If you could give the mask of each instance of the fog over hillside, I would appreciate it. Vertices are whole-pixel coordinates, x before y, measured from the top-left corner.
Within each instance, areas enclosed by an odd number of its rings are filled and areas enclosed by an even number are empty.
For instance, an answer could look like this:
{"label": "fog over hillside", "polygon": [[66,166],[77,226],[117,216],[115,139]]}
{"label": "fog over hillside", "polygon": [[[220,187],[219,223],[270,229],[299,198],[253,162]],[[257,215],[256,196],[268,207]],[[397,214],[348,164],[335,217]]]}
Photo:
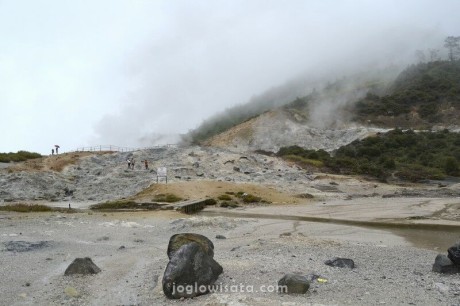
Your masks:
{"label": "fog over hillside", "polygon": [[1,112],[9,115],[0,122],[1,130],[8,131],[0,143],[0,152],[24,149],[46,153],[57,143],[67,150],[84,145],[112,144],[123,146],[148,146],[158,143],[175,142],[177,138],[171,135],[186,133],[211,116],[235,105],[264,98],[278,104],[309,92],[313,87],[359,72],[403,66],[416,61],[415,51],[436,48],[444,58],[443,41],[447,35],[459,35],[460,23],[456,13],[460,10],[460,2],[454,0],[432,1],[409,0],[365,1],[230,1],[100,1],[96,3],[55,0],[42,3],[0,2],[0,32],[3,38],[0,44],[0,79],[3,85],[0,94]]}
{"label": "fog over hillside", "polygon": [[[238,2],[233,5],[212,4],[208,3],[199,10],[191,9],[187,12],[177,12],[183,19],[174,21],[172,37],[152,43],[131,62],[143,86],[131,98],[139,108],[132,113],[132,103],[127,103],[121,114],[109,115],[99,122],[96,129],[102,139],[116,136],[114,140],[133,129],[142,139],[145,144],[154,141],[156,133],[184,133],[200,124],[203,120],[234,105],[255,101],[261,103],[280,105],[308,93],[317,86],[354,73],[391,67],[402,70],[404,66],[415,61],[414,51],[418,49],[441,48],[446,34],[439,23],[429,23],[431,13],[423,12],[424,4],[415,6],[393,2],[385,5],[373,3],[351,3],[313,2],[307,3],[293,2],[289,4],[272,2],[267,6],[254,2],[247,7]],[[316,123],[321,125],[330,113],[332,103],[324,103],[317,110]],[[166,55],[167,63],[159,63],[158,59]],[[133,122],[143,122],[143,128]],[[113,121],[125,123],[113,125]]]}

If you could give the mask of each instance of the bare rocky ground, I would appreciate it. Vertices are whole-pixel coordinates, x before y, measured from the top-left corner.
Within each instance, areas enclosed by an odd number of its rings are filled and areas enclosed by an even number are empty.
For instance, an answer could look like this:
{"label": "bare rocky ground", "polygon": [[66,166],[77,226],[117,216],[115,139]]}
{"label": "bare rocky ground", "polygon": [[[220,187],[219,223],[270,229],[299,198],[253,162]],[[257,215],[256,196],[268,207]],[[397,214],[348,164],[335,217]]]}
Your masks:
{"label": "bare rocky ground", "polygon": [[[157,167],[168,167],[168,182],[215,182],[248,183],[274,188],[281,192],[296,195],[306,193],[319,197],[347,199],[365,197],[460,197],[460,182],[455,182],[444,185],[438,183],[419,185],[390,185],[364,180],[358,177],[349,177],[312,173],[274,157],[252,153],[241,153],[225,149],[209,147],[185,147],[183,148],[163,148],[138,151],[134,152],[98,154],[74,153],[46,157],[38,161],[32,161],[15,165],[0,169],[0,202],[42,201],[51,202],[65,201],[74,202],[91,201],[96,202],[130,197],[146,189],[157,181],[156,171]],[[134,170],[128,170],[126,160],[129,158],[134,158],[137,162]],[[141,161],[149,159],[149,170],[145,170]]]}
{"label": "bare rocky ground", "polygon": [[326,120],[313,124],[298,113],[293,114],[284,110],[278,109],[279,110],[270,111],[247,121],[211,138],[207,143],[213,147],[230,148],[235,151],[242,152],[261,150],[276,152],[282,147],[294,144],[311,149],[322,149],[328,151],[332,151],[340,147],[348,144],[357,139],[361,139],[379,132],[386,132],[388,129],[377,128],[355,124],[336,122],[332,124]]}
{"label": "bare rocky ground", "polygon": [[[0,253],[2,260],[0,279],[3,305],[310,305],[433,305],[460,305],[460,280],[458,275],[441,275],[430,271],[438,251],[412,247],[406,240],[385,231],[338,225],[292,221],[193,216],[183,218],[175,212],[138,212],[134,213],[91,213],[57,214],[53,213],[27,214],[8,213],[0,215]],[[215,259],[225,268],[217,283],[223,290],[188,300],[168,300],[161,291],[161,278],[168,259],[166,253],[169,236],[181,232],[194,232],[208,236],[215,245]],[[328,281],[324,283],[314,282],[306,295],[290,295],[271,292],[278,281],[286,273],[317,274]],[[64,276],[65,269],[77,257],[90,257],[103,271],[93,276]],[[324,261],[335,256],[346,257],[355,260],[356,268],[352,270],[325,266]],[[15,251],[9,241],[46,242],[26,250],[20,247]],[[215,239],[217,234],[223,235],[228,239]]]}
{"label": "bare rocky ground", "polygon": [[[252,153],[243,153],[217,148],[188,147],[145,150],[138,152],[89,155],[80,153],[48,157],[30,164],[18,164],[0,169],[0,206],[11,202],[44,203],[57,206],[72,203],[73,207],[87,208],[89,204],[114,199],[140,196],[147,190],[154,192],[172,192],[188,198],[214,197],[227,191],[247,190],[268,200],[273,204],[253,205],[233,210],[220,208],[208,209],[214,213],[235,212],[244,216],[199,216],[191,217],[170,211],[119,213],[101,213],[84,211],[77,213],[38,213],[32,214],[0,213],[0,268],[1,305],[306,305],[310,304],[335,305],[460,305],[460,277],[430,272],[437,253],[446,253],[445,246],[460,240],[459,232],[436,234],[426,243],[432,232],[412,233],[412,239],[392,229],[367,228],[330,223],[248,218],[250,213],[280,215],[309,216],[336,219],[414,223],[449,224],[458,229],[460,218],[460,184],[456,182],[432,182],[422,185],[388,185],[360,178],[311,173],[276,158]],[[217,282],[223,286],[222,291],[188,300],[168,301],[161,291],[161,277],[168,260],[166,253],[169,236],[182,232],[195,232],[209,237],[215,244],[215,258],[225,269]],[[314,282],[306,295],[290,295],[260,291],[273,288],[284,273],[320,274],[327,283]],[[103,271],[95,276],[64,276],[65,269],[76,257],[90,257]],[[358,267],[354,271],[324,266],[324,261],[336,256],[352,258]],[[156,167],[167,166],[169,183],[156,184]],[[128,170],[126,160],[129,156],[137,161],[135,170]],[[256,292],[242,292],[229,285],[241,285]],[[141,160],[150,160],[150,170],[143,169]],[[299,198],[300,193],[314,195],[313,199]],[[214,239],[217,234],[224,235],[228,239]]]}
{"label": "bare rocky ground", "polygon": [[[81,157],[76,164],[70,164],[60,172],[50,171],[20,171],[13,168],[1,169],[0,174],[0,199],[6,202],[35,200],[54,201],[70,200],[75,201],[97,201],[127,197],[142,191],[156,181],[156,174],[155,170],[159,167],[168,167],[168,181],[212,180],[217,181],[277,184],[299,180],[309,180],[309,174],[274,158],[256,154],[243,155],[222,149],[194,147],[186,148],[164,148],[125,153],[104,154]],[[134,170],[128,170],[126,160],[133,157],[137,162]],[[149,170],[145,170],[141,160],[149,159]],[[61,156],[52,156],[47,159],[57,159]],[[72,196],[66,194],[66,190],[72,191]]]}

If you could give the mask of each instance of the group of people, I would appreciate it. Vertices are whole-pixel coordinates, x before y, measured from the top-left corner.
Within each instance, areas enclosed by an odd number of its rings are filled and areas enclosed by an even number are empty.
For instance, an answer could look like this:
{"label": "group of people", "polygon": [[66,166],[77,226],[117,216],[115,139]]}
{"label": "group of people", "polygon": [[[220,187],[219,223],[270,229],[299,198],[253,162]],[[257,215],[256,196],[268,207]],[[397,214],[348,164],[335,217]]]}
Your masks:
{"label": "group of people", "polygon": [[[128,169],[130,169],[134,170],[135,165],[135,161],[134,158],[129,158],[127,159]],[[145,167],[145,170],[148,170],[149,168],[148,160],[144,160],[143,162]]]}
{"label": "group of people", "polygon": [[52,151],[52,155],[54,155],[56,153],[57,156],[59,147],[55,147],[55,150],[53,147]]}

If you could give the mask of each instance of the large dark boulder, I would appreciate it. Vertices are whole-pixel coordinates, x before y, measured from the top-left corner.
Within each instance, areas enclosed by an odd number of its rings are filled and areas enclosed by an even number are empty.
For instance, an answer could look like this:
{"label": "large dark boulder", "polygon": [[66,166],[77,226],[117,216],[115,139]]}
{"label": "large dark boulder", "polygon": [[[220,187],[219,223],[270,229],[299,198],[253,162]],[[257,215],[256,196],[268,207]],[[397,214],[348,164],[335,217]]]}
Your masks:
{"label": "large dark boulder", "polygon": [[84,257],[86,258],[76,258],[68,267],[65,271],[64,275],[83,274],[81,275],[96,274],[98,273],[102,270],[98,267],[97,267],[89,257]]}
{"label": "large dark boulder", "polygon": [[438,254],[435,260],[435,263],[433,264],[432,271],[435,272],[446,274],[451,274],[460,273],[460,266],[453,263],[449,257],[443,254]]}
{"label": "large dark boulder", "polygon": [[449,258],[454,264],[459,265],[460,265],[460,242],[452,246],[448,249],[448,256]]}
{"label": "large dark boulder", "polygon": [[353,269],[355,266],[354,262],[352,259],[344,258],[340,258],[336,257],[326,261],[325,260],[325,264],[329,266],[343,268],[348,268]]}
{"label": "large dark boulder", "polygon": [[213,258],[209,253],[204,251],[203,245],[196,242],[190,242],[181,246],[176,251],[170,253],[168,247],[168,256],[171,254],[170,260],[165,270],[162,282],[163,290],[166,296],[171,299],[189,298],[204,294],[209,292],[209,288],[217,279],[224,270]]}
{"label": "large dark boulder", "polygon": [[214,246],[211,240],[204,236],[199,234],[191,233],[182,233],[180,234],[176,234],[171,237],[168,246],[167,254],[169,259],[171,259],[172,255],[182,246],[189,243],[194,242],[198,244],[202,250],[206,253],[212,258],[214,255]]}
{"label": "large dark boulder", "polygon": [[283,278],[278,281],[278,290],[280,293],[299,294],[305,294],[308,290],[310,286],[310,283],[306,276],[304,276],[296,274],[286,274]]}

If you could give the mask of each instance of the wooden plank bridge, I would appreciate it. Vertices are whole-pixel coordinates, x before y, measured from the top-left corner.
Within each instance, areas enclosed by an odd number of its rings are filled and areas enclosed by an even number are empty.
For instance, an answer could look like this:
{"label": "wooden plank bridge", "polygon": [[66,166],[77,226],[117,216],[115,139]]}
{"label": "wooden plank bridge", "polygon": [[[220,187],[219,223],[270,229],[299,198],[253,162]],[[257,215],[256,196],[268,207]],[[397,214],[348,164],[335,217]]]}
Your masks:
{"label": "wooden plank bridge", "polygon": [[179,211],[183,213],[190,214],[195,213],[199,211],[204,209],[206,205],[206,202],[210,199],[197,199],[193,200],[190,200],[178,203],[168,205],[173,209]]}

